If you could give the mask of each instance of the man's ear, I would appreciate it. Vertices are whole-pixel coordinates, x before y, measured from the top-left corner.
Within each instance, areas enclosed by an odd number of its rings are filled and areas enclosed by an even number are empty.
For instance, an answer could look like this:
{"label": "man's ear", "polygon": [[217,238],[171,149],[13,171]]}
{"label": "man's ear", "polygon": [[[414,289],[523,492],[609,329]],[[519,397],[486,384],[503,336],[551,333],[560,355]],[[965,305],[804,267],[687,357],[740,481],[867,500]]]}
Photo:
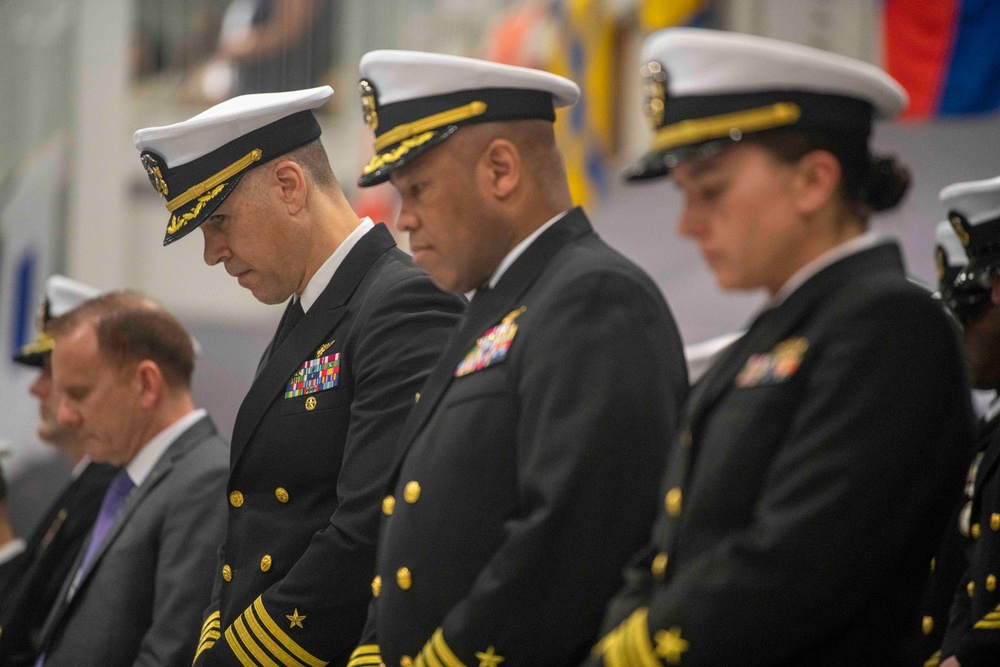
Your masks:
{"label": "man's ear", "polygon": [[793,186],[796,205],[800,213],[807,216],[817,213],[835,196],[842,177],[842,170],[839,160],[829,151],[818,149],[809,152],[801,158],[796,165]]}
{"label": "man's ear", "polygon": [[491,141],[481,155],[477,168],[478,182],[485,193],[496,199],[503,200],[510,196],[518,187],[521,180],[523,164],[520,153],[515,145],[507,139],[498,138]]}
{"label": "man's ear", "polygon": [[152,410],[159,402],[164,390],[164,380],[162,372],[156,363],[151,360],[143,360],[136,365],[134,379],[139,395],[139,405],[146,410]]}
{"label": "man's ear", "polygon": [[280,200],[287,208],[289,214],[294,215],[304,208],[308,190],[308,185],[303,168],[297,162],[290,160],[284,160],[275,165],[273,172],[273,177]]}

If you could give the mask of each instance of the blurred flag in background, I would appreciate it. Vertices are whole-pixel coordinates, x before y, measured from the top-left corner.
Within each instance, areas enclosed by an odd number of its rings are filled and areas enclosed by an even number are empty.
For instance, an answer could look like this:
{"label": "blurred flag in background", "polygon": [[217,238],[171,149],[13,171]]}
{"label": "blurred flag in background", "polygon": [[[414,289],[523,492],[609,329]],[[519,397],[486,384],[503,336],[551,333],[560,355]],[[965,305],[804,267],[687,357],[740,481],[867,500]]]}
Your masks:
{"label": "blurred flag in background", "polygon": [[990,112],[1000,110],[1000,2],[995,0],[885,0],[883,28],[884,58],[886,70],[906,88],[912,99],[905,118],[921,119],[939,116]]}

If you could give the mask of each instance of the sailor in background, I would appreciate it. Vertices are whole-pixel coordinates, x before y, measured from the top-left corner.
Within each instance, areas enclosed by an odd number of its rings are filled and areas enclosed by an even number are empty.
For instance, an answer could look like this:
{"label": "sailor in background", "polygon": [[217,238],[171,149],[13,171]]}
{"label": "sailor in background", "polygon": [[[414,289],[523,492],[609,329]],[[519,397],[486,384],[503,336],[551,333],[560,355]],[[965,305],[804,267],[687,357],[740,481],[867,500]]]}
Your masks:
{"label": "sailor in background", "polygon": [[[964,573],[955,592],[940,653],[926,663],[943,667],[976,667],[1000,664],[1000,591],[997,587],[997,578],[1000,574],[1000,445],[1000,401],[994,400],[980,421],[974,457],[968,468],[964,493],[957,519],[958,530],[966,540],[966,560]],[[996,274],[1000,263],[1000,177],[989,180],[954,184],[941,191],[941,202],[948,211],[949,219],[969,258],[969,263],[956,277],[950,302],[964,325],[962,337],[975,387],[982,389],[1000,389],[1000,277]]]}
{"label": "sailor in background", "polygon": [[635,179],[670,175],[686,197],[678,233],[694,240],[723,290],[765,289],[769,298],[764,310],[693,390],[669,461],[651,541],[626,570],[626,584],[608,606],[603,632],[588,665],[903,665],[902,640],[917,610],[922,584],[966,462],[963,443],[971,441],[973,420],[966,375],[955,325],[928,292],[906,280],[899,246],[868,231],[868,215],[894,207],[906,189],[909,175],[894,160],[873,156],[868,145],[873,119],[895,117],[907,104],[902,87],[875,66],[811,48],[753,36],[695,29],[669,29],[648,37],[642,51],[648,112],[655,129],[652,151],[630,173]]}
{"label": "sailor in background", "polygon": [[61,275],[53,275],[47,279],[34,340],[22,348],[14,357],[15,363],[38,368],[38,374],[29,389],[39,402],[38,437],[53,446],[74,465],[69,483],[44,514],[27,541],[25,551],[13,560],[0,566],[0,604],[0,664],[11,667],[34,665],[42,627],[59,591],[96,519],[105,492],[118,470],[109,464],[92,462],[86,454],[84,441],[74,428],[59,423],[57,416],[58,400],[53,389],[51,355],[54,342],[47,330],[54,321],[99,292],[94,288]]}
{"label": "sailor in background", "polygon": [[239,411],[234,427],[226,498],[229,522],[216,569],[214,589],[197,647],[196,665],[343,664],[355,646],[366,618],[382,498],[403,422],[465,304],[461,297],[440,292],[397,246],[385,226],[356,216],[330,168],[314,112],[333,96],[329,86],[306,90],[235,97],[175,126],[138,130],[134,139],[149,177],[171,212],[165,245],[201,228],[207,265],[220,264],[262,303],[288,303],[280,324],[259,365],[257,375]]}
{"label": "sailor in background", "polygon": [[646,538],[662,468],[688,386],[679,334],[659,289],[645,273],[598,238],[581,208],[573,208],[553,125],[555,108],[574,104],[580,92],[573,82],[546,72],[433,53],[374,51],[361,58],[361,85],[366,121],[375,134],[375,153],[358,183],[364,187],[390,179],[402,199],[397,228],[409,233],[415,261],[444,290],[475,293],[464,320],[433,370],[406,425],[382,503],[383,521],[372,593],[376,596],[365,636],[349,665],[569,665],[584,659],[598,629],[604,604],[620,583],[621,567]]}
{"label": "sailor in background", "polygon": [[[946,523],[941,542],[928,567],[928,580],[924,589],[918,617],[912,625],[910,657],[911,664],[921,667],[925,665],[936,665],[940,657],[939,649],[948,623],[949,612],[959,582],[967,566],[965,551],[971,539],[968,509],[963,512],[968,500],[960,487],[955,489],[955,506],[953,514]],[[939,278],[936,296],[955,318],[957,324],[962,327],[972,319],[977,318],[990,299],[990,288],[969,285],[958,298],[954,288],[955,280],[968,264],[968,256],[950,221],[943,221],[936,226],[934,255]],[[981,418],[977,426],[976,441],[968,451],[968,458],[972,458],[974,452],[985,447],[998,423],[996,410],[987,409],[987,417]],[[974,327],[969,336],[962,335],[965,349],[981,345],[982,334]],[[977,386],[988,380],[977,374],[990,368],[980,365],[971,368],[973,385]]]}

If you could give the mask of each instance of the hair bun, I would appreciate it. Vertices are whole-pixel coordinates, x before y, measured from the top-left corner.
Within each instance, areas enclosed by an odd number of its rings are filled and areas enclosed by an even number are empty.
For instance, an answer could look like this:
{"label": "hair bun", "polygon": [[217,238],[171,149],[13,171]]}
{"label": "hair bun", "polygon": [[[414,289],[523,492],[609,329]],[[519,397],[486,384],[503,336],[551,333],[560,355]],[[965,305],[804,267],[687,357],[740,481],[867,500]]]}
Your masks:
{"label": "hair bun", "polygon": [[884,211],[895,207],[901,200],[911,184],[911,171],[894,156],[871,156],[868,185],[863,195],[863,201],[874,211]]}

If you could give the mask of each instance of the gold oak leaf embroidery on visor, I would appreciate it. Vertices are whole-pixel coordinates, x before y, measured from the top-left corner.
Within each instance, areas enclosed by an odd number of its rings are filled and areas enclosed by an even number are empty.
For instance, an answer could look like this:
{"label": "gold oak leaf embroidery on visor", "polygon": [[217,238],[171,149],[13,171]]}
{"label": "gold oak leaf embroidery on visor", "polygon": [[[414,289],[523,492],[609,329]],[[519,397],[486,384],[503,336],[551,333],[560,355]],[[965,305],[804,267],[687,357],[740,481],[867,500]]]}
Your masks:
{"label": "gold oak leaf embroidery on visor", "polygon": [[428,131],[417,136],[403,141],[393,150],[383,154],[375,155],[364,169],[363,172],[366,176],[387,164],[397,161],[413,148],[416,148],[431,139],[434,135],[434,131]]}
{"label": "gold oak leaf embroidery on visor", "polygon": [[204,195],[198,198],[195,207],[190,211],[180,216],[172,215],[171,222],[166,231],[168,235],[174,234],[184,227],[187,223],[198,215],[205,205],[221,192],[225,187],[227,183],[222,183]]}

